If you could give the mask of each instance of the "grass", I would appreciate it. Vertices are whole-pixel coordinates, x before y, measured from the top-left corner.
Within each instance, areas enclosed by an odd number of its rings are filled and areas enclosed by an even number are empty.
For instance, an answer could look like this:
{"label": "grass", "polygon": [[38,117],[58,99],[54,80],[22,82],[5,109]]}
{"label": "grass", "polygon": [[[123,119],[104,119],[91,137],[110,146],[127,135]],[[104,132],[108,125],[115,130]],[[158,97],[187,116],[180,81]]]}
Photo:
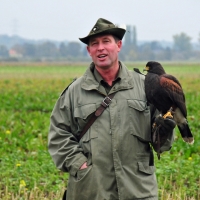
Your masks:
{"label": "grass", "polygon": [[[18,63],[17,65],[0,65],[0,103],[1,107],[0,112],[0,167],[1,171],[0,176],[0,199],[4,200],[47,199],[61,199],[62,194],[66,185],[68,174],[58,171],[52,161],[47,149],[47,139],[50,114],[57,99],[62,91],[74,78],[82,75],[88,66],[84,65],[69,66],[61,65],[38,65],[24,64],[22,65]],[[200,160],[200,101],[200,86],[199,82],[200,78],[200,65],[196,64],[170,64],[166,63],[164,66],[167,72],[176,76],[180,81],[185,92],[188,111],[188,120],[195,137],[195,144],[191,146],[183,142],[177,129],[175,141],[171,151],[163,153],[159,161],[155,155],[156,172],[159,186],[159,195],[161,200],[192,200],[200,199],[200,172],[199,168]],[[142,71],[144,64],[130,64],[129,68],[137,67]]]}

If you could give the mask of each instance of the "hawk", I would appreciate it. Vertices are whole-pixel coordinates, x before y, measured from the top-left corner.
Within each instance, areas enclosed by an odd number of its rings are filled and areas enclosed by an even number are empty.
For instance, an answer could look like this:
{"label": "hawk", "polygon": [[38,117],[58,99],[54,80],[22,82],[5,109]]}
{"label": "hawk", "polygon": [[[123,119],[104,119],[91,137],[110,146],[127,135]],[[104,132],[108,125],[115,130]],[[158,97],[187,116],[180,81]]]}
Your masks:
{"label": "hawk", "polygon": [[194,144],[194,138],[189,127],[187,119],[187,111],[185,101],[185,96],[181,85],[179,81],[175,77],[171,75],[166,73],[164,69],[160,63],[153,61],[151,61],[146,64],[146,68],[143,70],[148,72],[147,73],[145,77],[145,91],[147,99],[147,101],[155,106],[159,111],[163,117],[164,118],[173,118],[177,125],[182,137],[184,141],[190,144]]}

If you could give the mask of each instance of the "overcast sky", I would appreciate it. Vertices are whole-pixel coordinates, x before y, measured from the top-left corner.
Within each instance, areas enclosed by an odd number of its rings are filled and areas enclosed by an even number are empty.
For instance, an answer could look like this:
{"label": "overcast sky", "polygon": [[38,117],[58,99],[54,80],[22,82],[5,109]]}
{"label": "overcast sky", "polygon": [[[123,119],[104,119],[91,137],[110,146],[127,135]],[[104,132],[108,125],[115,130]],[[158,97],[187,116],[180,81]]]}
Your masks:
{"label": "overcast sky", "polygon": [[0,34],[6,34],[11,35],[16,34],[28,39],[49,39],[61,41],[65,40],[78,41],[78,37],[85,37],[99,18],[105,18],[111,21],[115,24],[124,24],[136,26],[137,36],[137,40],[160,40],[173,41],[173,35],[179,34],[183,31],[192,38],[192,42],[197,42],[200,31],[200,0],[102,0],[98,1],[94,0],[14,0],[0,0]]}

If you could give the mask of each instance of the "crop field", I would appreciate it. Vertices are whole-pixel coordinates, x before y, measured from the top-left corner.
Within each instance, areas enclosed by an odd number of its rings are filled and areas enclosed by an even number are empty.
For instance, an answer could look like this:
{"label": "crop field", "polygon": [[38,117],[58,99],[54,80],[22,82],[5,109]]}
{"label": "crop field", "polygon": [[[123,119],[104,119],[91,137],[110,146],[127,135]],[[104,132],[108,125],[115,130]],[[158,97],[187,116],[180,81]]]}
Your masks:
{"label": "crop field", "polygon": [[[67,184],[68,174],[57,170],[47,150],[47,140],[50,116],[51,112],[58,97],[65,88],[75,77],[80,77],[88,67],[84,64],[75,65],[53,64],[18,64],[0,64],[0,162],[0,199],[5,200],[57,200],[61,199],[64,190]],[[159,161],[155,153],[156,172],[159,188],[159,200],[196,200],[200,199],[200,64],[171,64],[167,63],[163,65],[167,73],[172,74],[178,78],[185,92],[186,100],[188,111],[188,119],[190,126],[195,138],[195,142],[192,146],[184,143],[176,127],[175,141],[171,150],[162,154]],[[128,68],[138,67],[141,72],[146,64],[139,63],[137,64],[127,64]]]}

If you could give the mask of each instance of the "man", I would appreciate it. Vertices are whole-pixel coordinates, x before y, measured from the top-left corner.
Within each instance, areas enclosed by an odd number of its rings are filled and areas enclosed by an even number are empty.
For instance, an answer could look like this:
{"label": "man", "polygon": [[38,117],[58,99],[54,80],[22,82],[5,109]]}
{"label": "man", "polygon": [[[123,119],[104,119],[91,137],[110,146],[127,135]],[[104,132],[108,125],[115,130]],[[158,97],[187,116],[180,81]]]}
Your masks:
{"label": "man", "polygon": [[[152,151],[150,146],[151,140],[151,128],[155,119],[156,111],[148,105],[144,89],[144,76],[133,71],[129,71],[123,63],[118,60],[118,54],[122,47],[122,39],[126,30],[116,26],[110,21],[100,18],[86,37],[80,39],[83,43],[87,44],[87,49],[93,61],[83,76],[74,81],[61,95],[56,104],[52,113],[49,136],[49,151],[57,167],[64,172],[69,172],[69,177],[67,189],[67,199],[72,200],[130,200],[137,199],[156,200],[158,199],[156,178],[153,164]],[[157,125],[161,125],[159,133],[160,137],[159,150],[157,149],[157,145],[153,144],[154,149],[161,152],[171,148],[174,124],[166,123],[161,119],[157,118]],[[99,116],[94,116],[95,111],[101,106],[102,114]],[[88,123],[91,119],[95,119],[89,126]],[[87,127],[84,134],[82,131]]]}

